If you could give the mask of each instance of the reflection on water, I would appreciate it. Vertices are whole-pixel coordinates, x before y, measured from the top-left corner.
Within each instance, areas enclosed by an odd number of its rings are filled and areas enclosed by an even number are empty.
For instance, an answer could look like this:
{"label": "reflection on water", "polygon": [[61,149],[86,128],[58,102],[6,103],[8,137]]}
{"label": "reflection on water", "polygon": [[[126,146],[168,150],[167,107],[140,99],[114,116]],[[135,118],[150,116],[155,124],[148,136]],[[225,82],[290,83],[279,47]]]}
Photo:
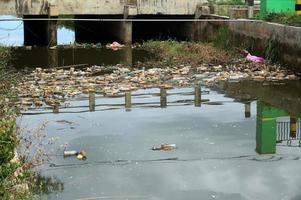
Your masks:
{"label": "reflection on water", "polygon": [[17,48],[13,50],[13,56],[12,65],[18,68],[22,68],[26,67],[30,68],[43,67],[41,68],[64,66],[83,64],[90,65],[88,66],[97,65],[110,65],[123,64],[130,65],[139,61],[144,61],[148,60],[152,58],[151,54],[143,50],[134,49],[130,48],[124,48],[118,51],[114,51],[110,49],[102,48],[67,48],[69,47],[55,49],[41,48],[37,47],[29,50],[22,48]]}
{"label": "reflection on water", "polygon": [[256,140],[257,144],[256,147],[256,151],[261,154],[272,154],[276,153],[276,143],[281,143],[285,142],[289,145],[292,145],[292,141],[296,141],[299,146],[301,143],[301,124],[300,120],[295,117],[289,116],[289,113],[287,111],[274,107],[262,102],[257,102],[257,119]]}
{"label": "reflection on water", "polygon": [[35,177],[35,184],[33,188],[33,192],[35,195],[42,196],[58,193],[63,191],[64,189],[64,183],[61,182],[58,178],[54,177],[46,177],[39,174],[38,173]]}
{"label": "reflection on water", "polygon": [[[68,150],[85,150],[89,158],[85,161],[80,161],[73,158],[63,158],[61,150],[57,155],[53,156],[52,162],[44,166],[41,171],[44,176],[57,176],[64,184],[64,191],[59,193],[46,195],[50,199],[183,199],[290,199],[300,195],[299,191],[301,178],[298,174],[301,157],[301,147],[291,148],[284,143],[276,146],[277,122],[284,122],[289,116],[288,112],[270,105],[265,102],[254,102],[252,93],[240,95],[236,92],[232,98],[224,96],[235,86],[228,85],[228,91],[217,91],[204,87],[183,88],[170,90],[162,89],[151,89],[128,93],[118,97],[110,98],[92,94],[77,100],[67,100],[68,106],[59,108],[59,114],[52,114],[52,108],[27,111],[22,120],[33,126],[37,125],[46,119],[50,122],[48,128],[49,137],[60,137],[57,147],[66,146]],[[151,147],[162,143],[176,144],[178,148],[172,151],[152,151]],[[264,152],[277,147],[277,154],[271,155],[258,155],[254,150],[255,148]],[[65,120],[69,123],[57,123]]]}

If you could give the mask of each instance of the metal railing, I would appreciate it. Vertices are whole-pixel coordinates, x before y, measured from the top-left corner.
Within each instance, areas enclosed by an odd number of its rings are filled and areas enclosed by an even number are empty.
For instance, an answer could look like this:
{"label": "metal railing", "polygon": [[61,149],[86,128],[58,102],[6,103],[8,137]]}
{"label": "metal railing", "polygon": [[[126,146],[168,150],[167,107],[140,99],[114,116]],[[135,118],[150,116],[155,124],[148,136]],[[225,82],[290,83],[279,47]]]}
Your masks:
{"label": "metal railing", "polygon": [[301,119],[298,119],[296,123],[296,134],[292,135],[291,132],[291,122],[289,121],[277,121],[276,135],[276,139],[277,143],[282,143],[280,142],[286,141],[288,145],[291,145],[292,143],[292,141],[299,141],[299,145],[301,148]]}

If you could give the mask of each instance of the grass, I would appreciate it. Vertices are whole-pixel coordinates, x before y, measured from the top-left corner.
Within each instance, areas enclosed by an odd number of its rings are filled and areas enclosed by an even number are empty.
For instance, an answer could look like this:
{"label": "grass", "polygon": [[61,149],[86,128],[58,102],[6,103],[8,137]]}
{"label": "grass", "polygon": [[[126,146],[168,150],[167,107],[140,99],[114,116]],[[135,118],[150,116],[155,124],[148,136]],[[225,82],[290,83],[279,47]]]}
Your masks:
{"label": "grass", "polygon": [[233,55],[231,52],[221,49],[215,48],[213,44],[208,43],[186,42],[180,42],[171,40],[163,41],[155,41],[151,40],[144,43],[141,48],[146,50],[150,52],[155,56],[155,60],[158,60],[152,65],[161,66],[184,65],[198,66],[201,64],[209,64],[216,65],[228,63],[230,62]]}
{"label": "grass", "polygon": [[213,39],[213,43],[215,47],[226,50],[230,48],[228,47],[231,47],[231,34],[229,29],[224,27],[223,27],[219,29],[216,37],[214,41]]}
{"label": "grass", "polygon": [[296,26],[300,27],[301,25],[301,15],[296,15],[293,13],[269,13],[262,19],[269,22],[273,22],[283,24],[292,26]]}

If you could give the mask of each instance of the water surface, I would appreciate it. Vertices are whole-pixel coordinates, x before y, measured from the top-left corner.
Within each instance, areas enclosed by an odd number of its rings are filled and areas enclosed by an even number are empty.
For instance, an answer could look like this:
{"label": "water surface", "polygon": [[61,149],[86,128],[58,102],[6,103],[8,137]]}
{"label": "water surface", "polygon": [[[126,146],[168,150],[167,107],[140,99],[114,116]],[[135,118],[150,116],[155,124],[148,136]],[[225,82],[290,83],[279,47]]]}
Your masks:
{"label": "water surface", "polygon": [[[211,90],[203,86],[202,90],[210,92],[202,95],[203,99],[208,99],[212,102],[217,102],[221,105],[211,105],[203,103],[201,107],[194,107],[193,88],[181,88],[168,91],[168,105],[165,109],[160,107],[160,97],[150,93],[159,93],[159,89],[142,90],[135,92],[144,95],[132,96],[133,108],[128,112],[124,107],[124,98],[97,98],[95,112],[89,112],[87,99],[80,101],[71,101],[69,107],[60,109],[61,114],[52,114],[50,110],[31,110],[30,114],[37,113],[37,115],[24,115],[21,120],[31,127],[37,125],[46,120],[50,122],[47,127],[48,137],[60,137],[56,147],[67,143],[67,150],[76,150],[85,149],[89,158],[85,161],[79,161],[74,158],[63,158],[62,152],[58,152],[49,164],[44,165],[41,169],[43,176],[55,177],[62,182],[64,186],[62,191],[40,196],[44,199],[165,199],[225,199],[229,200],[238,199],[299,199],[300,195],[301,177],[298,173],[300,164],[301,148],[297,147],[298,141],[294,141],[292,146],[287,146],[285,142],[277,145],[277,153],[273,155],[260,155],[255,152],[256,144],[256,125],[258,104],[256,100],[251,100],[250,109],[251,116],[246,115],[246,105],[254,95],[249,91],[249,101],[241,101],[241,94],[230,95],[232,85],[223,90]],[[178,148],[173,151],[151,151],[151,147],[163,143],[169,143],[176,144]],[[60,120],[67,120],[72,123],[60,123]],[[186,100],[186,103],[179,103],[179,100]]]}

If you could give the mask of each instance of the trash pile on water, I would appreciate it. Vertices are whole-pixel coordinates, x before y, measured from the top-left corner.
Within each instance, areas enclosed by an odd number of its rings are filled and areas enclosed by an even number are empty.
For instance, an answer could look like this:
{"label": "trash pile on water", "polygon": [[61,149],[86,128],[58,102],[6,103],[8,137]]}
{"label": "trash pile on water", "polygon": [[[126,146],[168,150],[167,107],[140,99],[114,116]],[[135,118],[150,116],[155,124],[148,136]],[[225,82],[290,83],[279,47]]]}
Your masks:
{"label": "trash pile on water", "polygon": [[59,68],[53,68],[47,69],[37,68],[30,73],[24,76],[23,82],[17,87],[20,101],[16,104],[21,108],[51,106],[59,106],[69,98],[81,97],[92,92],[110,97],[119,96],[128,91],[133,91],[145,88],[161,88],[170,89],[174,87],[185,87],[193,85],[198,81],[205,85],[209,86],[219,81],[237,81],[245,79],[260,81],[271,81],[292,80],[299,79],[296,75],[275,65],[271,65],[243,62],[239,62],[235,64],[224,66],[215,66],[202,64],[198,67],[194,67],[182,65],[171,67],[152,68],[148,69],[140,68],[131,68],[120,65],[112,66],[95,66],[84,68],[69,67]]}

